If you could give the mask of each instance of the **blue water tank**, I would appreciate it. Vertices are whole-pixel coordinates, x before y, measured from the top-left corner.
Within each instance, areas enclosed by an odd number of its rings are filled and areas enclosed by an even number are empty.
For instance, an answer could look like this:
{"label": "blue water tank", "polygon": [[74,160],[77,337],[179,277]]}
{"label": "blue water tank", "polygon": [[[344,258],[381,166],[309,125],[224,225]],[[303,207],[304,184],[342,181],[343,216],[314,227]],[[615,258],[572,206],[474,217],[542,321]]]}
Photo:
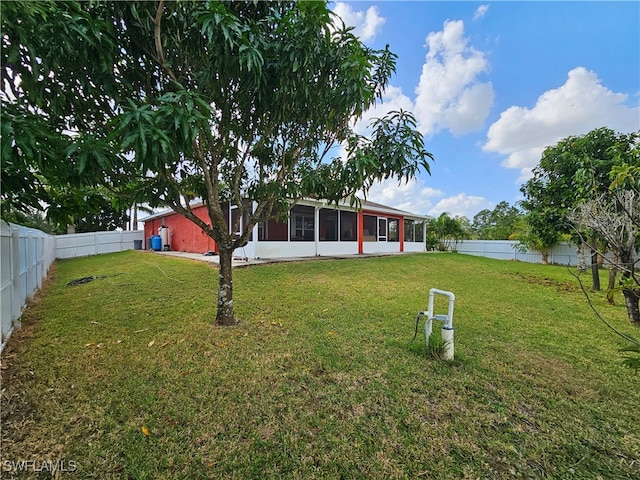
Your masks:
{"label": "blue water tank", "polygon": [[151,246],[154,251],[159,251],[162,249],[162,245],[161,238],[159,235],[155,235],[151,237]]}

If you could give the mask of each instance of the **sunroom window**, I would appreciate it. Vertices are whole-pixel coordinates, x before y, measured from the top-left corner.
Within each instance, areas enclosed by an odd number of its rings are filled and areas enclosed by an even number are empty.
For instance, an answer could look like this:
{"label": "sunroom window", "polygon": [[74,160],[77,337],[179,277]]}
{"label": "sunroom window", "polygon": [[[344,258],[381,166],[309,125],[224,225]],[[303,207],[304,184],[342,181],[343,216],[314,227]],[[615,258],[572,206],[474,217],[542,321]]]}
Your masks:
{"label": "sunroom window", "polygon": [[291,209],[290,218],[291,229],[290,236],[290,241],[314,241],[315,237],[314,235],[315,231],[314,227],[315,223],[314,208],[306,206],[295,206]]}
{"label": "sunroom window", "polygon": [[399,240],[399,220],[397,219],[390,219],[392,218],[388,219],[388,237],[387,237],[389,242],[398,242]]}
{"label": "sunroom window", "polygon": [[404,223],[404,241],[407,242],[414,242],[415,240],[414,227],[414,221],[412,220],[406,220],[405,218]]}
{"label": "sunroom window", "polygon": [[378,240],[377,233],[377,217],[369,215],[363,215],[363,242],[374,242]]}
{"label": "sunroom window", "polygon": [[319,241],[337,241],[338,237],[338,211],[336,210],[322,208],[319,212]]}
{"label": "sunroom window", "polygon": [[356,212],[340,211],[340,241],[357,241],[357,216]]}

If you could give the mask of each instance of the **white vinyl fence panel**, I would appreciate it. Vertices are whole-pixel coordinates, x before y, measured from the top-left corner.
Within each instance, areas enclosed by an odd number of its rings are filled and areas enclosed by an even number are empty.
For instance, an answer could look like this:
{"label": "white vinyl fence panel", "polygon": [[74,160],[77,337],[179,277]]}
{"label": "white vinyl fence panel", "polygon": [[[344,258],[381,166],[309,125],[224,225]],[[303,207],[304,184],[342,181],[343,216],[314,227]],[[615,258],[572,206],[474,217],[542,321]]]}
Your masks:
{"label": "white vinyl fence panel", "polygon": [[[522,252],[519,248],[519,242],[515,241],[501,240],[468,240],[458,244],[457,251],[460,253],[496,259],[519,261],[531,263],[542,263],[542,256],[540,252],[529,250]],[[553,264],[577,266],[577,247],[568,243],[561,243],[549,251],[548,262]]]}
{"label": "white vinyl fence panel", "polygon": [[116,252],[134,249],[134,240],[144,241],[144,231],[128,231],[100,232],[60,235],[55,237],[56,241],[56,258],[71,258],[103,254]]}
{"label": "white vinyl fence panel", "polygon": [[1,303],[0,310],[0,331],[1,335],[0,352],[4,349],[7,340],[18,323],[23,307],[36,290],[41,287],[51,265],[55,259],[55,238],[38,230],[10,224],[0,221],[0,253],[1,257],[0,278]]}

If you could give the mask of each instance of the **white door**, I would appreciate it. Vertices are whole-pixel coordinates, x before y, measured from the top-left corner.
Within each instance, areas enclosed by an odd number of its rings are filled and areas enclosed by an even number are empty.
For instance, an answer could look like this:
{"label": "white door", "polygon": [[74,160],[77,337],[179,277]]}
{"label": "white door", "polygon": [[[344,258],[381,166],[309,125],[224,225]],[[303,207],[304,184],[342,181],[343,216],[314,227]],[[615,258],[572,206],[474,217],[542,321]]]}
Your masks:
{"label": "white door", "polygon": [[386,242],[387,240],[387,219],[385,218],[378,217],[378,241],[381,242]]}

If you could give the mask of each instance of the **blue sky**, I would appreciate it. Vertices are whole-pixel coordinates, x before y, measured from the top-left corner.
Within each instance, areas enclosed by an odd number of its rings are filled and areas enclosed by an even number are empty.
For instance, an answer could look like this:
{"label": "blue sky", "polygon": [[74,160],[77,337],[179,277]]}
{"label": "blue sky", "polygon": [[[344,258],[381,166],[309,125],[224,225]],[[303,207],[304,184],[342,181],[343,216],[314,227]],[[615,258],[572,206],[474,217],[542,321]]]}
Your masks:
{"label": "blue sky", "polygon": [[443,212],[472,218],[475,214],[504,200],[512,204],[521,199],[520,186],[529,178],[544,148],[570,135],[582,135],[593,129],[605,126],[624,133],[640,130],[640,2],[445,2],[358,1],[333,3],[332,7],[347,25],[354,26],[362,41],[373,48],[383,48],[387,43],[398,56],[396,74],[392,79],[382,104],[366,114],[358,126],[363,132],[369,119],[399,108],[411,110],[416,116],[428,150],[436,156],[430,176],[423,172],[415,182],[399,185],[396,180],[377,185],[367,195],[370,200],[419,214],[438,215]]}

